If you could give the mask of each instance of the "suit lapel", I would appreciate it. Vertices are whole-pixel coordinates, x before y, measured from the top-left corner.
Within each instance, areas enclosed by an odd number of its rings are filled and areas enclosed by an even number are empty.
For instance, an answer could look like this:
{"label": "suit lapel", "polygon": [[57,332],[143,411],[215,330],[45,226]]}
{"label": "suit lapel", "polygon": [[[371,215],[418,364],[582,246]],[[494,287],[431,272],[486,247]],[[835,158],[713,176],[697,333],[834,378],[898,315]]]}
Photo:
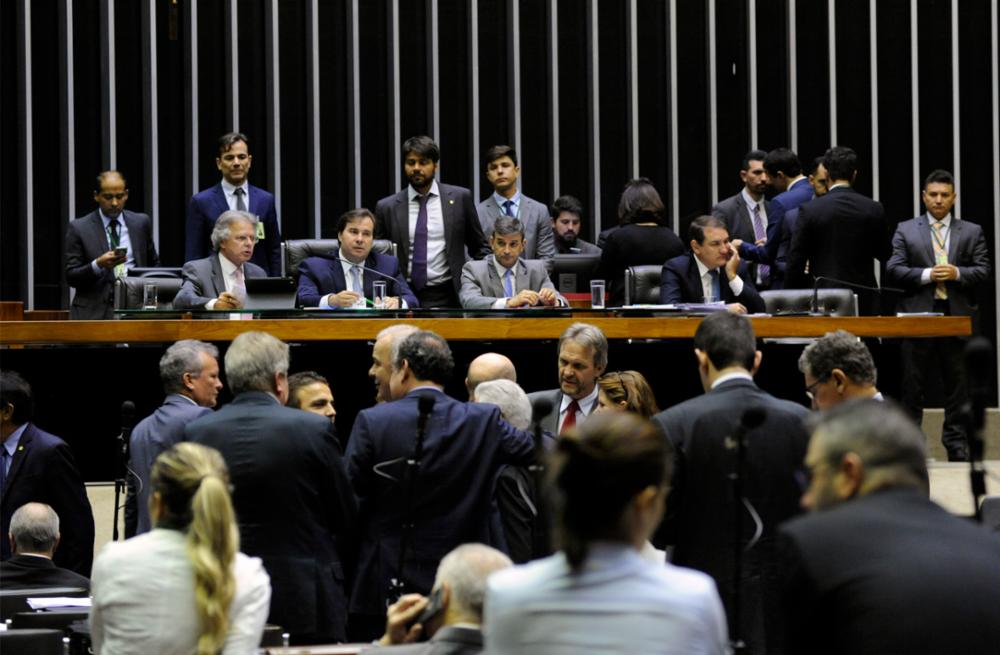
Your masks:
{"label": "suit lapel", "polygon": [[948,262],[957,266],[960,242],[963,231],[961,222],[952,217],[950,225],[950,240],[948,246]]}
{"label": "suit lapel", "polygon": [[692,302],[699,302],[704,299],[704,292],[695,255],[690,255],[687,276],[687,281],[691,294],[696,299]]}
{"label": "suit lapel", "polygon": [[6,476],[3,492],[3,496],[7,498],[7,492],[23,465],[24,460],[28,457],[31,452],[35,429],[32,423],[28,423],[19,441],[18,446],[12,458],[10,467]]}
{"label": "suit lapel", "polygon": [[446,190],[443,184],[438,183],[442,216],[444,226],[445,248],[445,255],[447,256],[449,252],[447,245],[453,241],[453,231],[457,223],[457,219],[453,216],[454,208],[452,194],[451,190]]}
{"label": "suit lapel", "polygon": [[87,229],[90,234],[90,238],[101,248],[101,254],[110,250],[110,243],[101,218],[99,211],[96,211],[91,214],[91,219],[87,225]]}
{"label": "suit lapel", "polygon": [[219,259],[218,258],[218,253],[214,253],[210,256],[211,272],[212,270],[211,281],[215,288],[212,291],[212,296],[217,297],[226,290],[226,286]]}
{"label": "suit lapel", "polygon": [[394,234],[398,235],[396,241],[398,245],[398,250],[400,265],[404,272],[407,268],[410,255],[409,251],[410,245],[409,231],[408,202],[408,193],[409,185],[397,194],[392,212],[392,218],[395,224],[393,231]]}
{"label": "suit lapel", "polygon": [[483,291],[489,292],[483,295],[488,295],[497,298],[501,298],[506,297],[506,291],[504,288],[503,282],[496,268],[495,256],[491,255],[483,260],[486,265],[486,275],[488,283],[488,288]]}
{"label": "suit lapel", "polygon": [[129,238],[136,267],[141,267],[147,266],[145,255],[145,246],[148,237],[133,213],[127,210],[122,212],[122,217],[129,232]]}
{"label": "suit lapel", "polygon": [[213,221],[224,212],[230,210],[220,181],[213,189],[213,202],[215,206],[215,209]]}
{"label": "suit lapel", "polygon": [[531,288],[527,266],[524,261],[519,258],[516,267],[516,273],[515,277],[516,281],[516,286],[515,291],[518,289],[527,289]]}
{"label": "suit lapel", "polygon": [[919,217],[916,223],[918,231],[918,238],[920,243],[924,250],[926,256],[926,260],[931,266],[935,265],[936,259],[934,253],[932,231],[926,215]]}

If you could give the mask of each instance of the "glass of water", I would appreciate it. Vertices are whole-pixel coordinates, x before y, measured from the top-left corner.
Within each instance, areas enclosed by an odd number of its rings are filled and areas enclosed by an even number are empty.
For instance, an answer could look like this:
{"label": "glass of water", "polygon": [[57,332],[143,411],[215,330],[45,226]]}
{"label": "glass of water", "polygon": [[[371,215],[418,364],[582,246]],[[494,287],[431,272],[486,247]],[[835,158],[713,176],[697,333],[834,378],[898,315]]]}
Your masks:
{"label": "glass of water", "polygon": [[380,280],[378,281],[373,281],[372,285],[373,291],[373,305],[375,309],[384,309],[385,305],[385,300],[387,289],[387,282]]}
{"label": "glass of water", "polygon": [[591,280],[591,307],[595,309],[605,309],[605,280],[599,279]]}
{"label": "glass of water", "polygon": [[158,290],[156,284],[143,284],[143,310],[155,310],[158,308],[157,295]]}

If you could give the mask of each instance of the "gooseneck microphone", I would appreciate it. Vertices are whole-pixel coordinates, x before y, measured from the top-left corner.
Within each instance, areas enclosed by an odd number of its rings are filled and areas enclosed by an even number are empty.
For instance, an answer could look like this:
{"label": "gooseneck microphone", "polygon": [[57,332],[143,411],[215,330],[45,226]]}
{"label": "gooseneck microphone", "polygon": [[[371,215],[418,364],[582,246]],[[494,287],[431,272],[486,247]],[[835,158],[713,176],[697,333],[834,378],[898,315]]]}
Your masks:
{"label": "gooseneck microphone", "polygon": [[362,264],[358,264],[347,259],[336,256],[331,258],[352,266],[356,266],[366,272],[369,272],[388,281],[395,283],[397,282],[396,278],[375,269],[366,266]]}
{"label": "gooseneck microphone", "polygon": [[126,486],[127,463],[129,458],[129,448],[131,432],[135,424],[135,406],[134,402],[127,400],[122,403],[120,418],[121,431],[117,438],[118,442],[118,455],[115,464],[115,490],[113,520],[113,541],[117,541],[119,537],[119,523],[118,519],[121,495]]}

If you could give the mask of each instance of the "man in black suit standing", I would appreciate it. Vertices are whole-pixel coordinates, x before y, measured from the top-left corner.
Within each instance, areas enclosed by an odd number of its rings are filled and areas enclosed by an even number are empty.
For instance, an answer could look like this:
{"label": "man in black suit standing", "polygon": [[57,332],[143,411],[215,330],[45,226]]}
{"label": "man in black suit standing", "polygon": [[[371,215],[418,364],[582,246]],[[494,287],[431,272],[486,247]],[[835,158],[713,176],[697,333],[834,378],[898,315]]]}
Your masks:
{"label": "man in black suit standing", "polygon": [[[14,371],[1,371],[0,376],[0,481],[0,534],[7,535],[13,513],[27,502],[41,502],[47,504],[62,518],[61,545],[54,558],[55,564],[84,576],[90,576],[94,541],[94,519],[82,478],[76,466],[72,450],[62,439],[39,429],[32,421],[33,405],[30,384]],[[0,559],[5,560],[12,555],[8,539],[0,539]]]}
{"label": "man in black suit standing", "polygon": [[[786,288],[811,288],[816,278],[831,278],[815,281],[822,287],[844,286],[840,281],[865,287],[877,287],[874,259],[886,263],[891,251],[887,224],[881,204],[856,192],[852,187],[857,175],[857,155],[851,148],[836,146],[825,152],[823,163],[828,175],[828,193],[800,206],[796,229],[789,252],[786,270]],[[876,315],[880,312],[878,291],[867,291],[853,287],[858,293],[860,315]]]}
{"label": "man in black suit standing", "polygon": [[404,190],[379,200],[376,207],[377,237],[392,240],[397,244],[400,266],[423,307],[458,307],[462,268],[466,260],[466,252],[474,259],[481,259],[490,253],[470,191],[465,188],[438,183],[434,177],[440,157],[438,145],[428,136],[415,136],[404,142],[402,149],[405,174],[410,184]]}
{"label": "man in black suit standing", "polygon": [[731,245],[728,231],[722,220],[714,216],[703,215],[695,219],[688,228],[691,252],[668,260],[663,266],[661,274],[660,302],[664,304],[724,302],[729,311],[742,314],[764,312],[765,305],[754,285],[746,265],[741,260],[737,249]]}
{"label": "man in black suit standing", "polygon": [[[730,312],[717,312],[703,319],[694,338],[695,353],[705,394],[677,405],[655,416],[676,450],[676,467],[667,514],[656,545],[674,544],[673,563],[707,572],[716,580],[730,623],[730,634],[744,638],[753,653],[779,651],[782,634],[776,604],[777,578],[774,548],[777,524],[799,512],[800,488],[797,475],[809,439],[803,422],[808,412],[800,405],[776,398],[757,387],[752,378],[762,360],[748,319]],[[739,516],[743,518],[740,625],[734,625],[734,523]],[[733,439],[742,424],[748,428],[745,438],[745,463],[742,469],[743,502],[734,501],[732,475],[737,469],[737,452]]]}
{"label": "man in black suit standing", "polygon": [[559,434],[587,419],[598,406],[599,389],[596,382],[606,369],[608,358],[608,344],[604,333],[595,326],[583,323],[574,323],[563,332],[558,343],[558,364],[559,388],[534,392],[528,395],[532,403],[539,399],[547,399],[551,404],[551,411],[540,419],[541,427],[550,434]]}
{"label": "man in black suit standing", "polygon": [[245,332],[234,339],[225,355],[226,378],[236,398],[220,410],[189,423],[185,430],[186,439],[218,449],[225,459],[234,488],[233,503],[238,517],[242,552],[261,558],[269,575],[273,592],[269,620],[291,633],[293,643],[323,643],[346,640],[346,572],[353,570],[351,554],[356,515],[355,497],[349,485],[333,423],[325,417],[287,407],[289,346],[264,332]]}
{"label": "man in black suit standing", "polygon": [[955,517],[928,499],[926,437],[908,417],[887,403],[865,400],[842,404],[823,415],[814,429],[805,462],[812,480],[802,502],[814,512],[783,525],[779,537],[783,583],[782,592],[788,636],[787,653],[905,653],[913,655],[948,653],[996,653],[1000,636],[1000,536],[963,518]]}
{"label": "man in black suit standing", "polygon": [[[978,312],[977,289],[989,279],[991,267],[986,241],[981,226],[951,215],[956,198],[953,175],[943,170],[935,170],[926,178],[922,197],[928,213],[899,223],[892,241],[892,255],[888,262],[887,273],[891,283],[903,288],[905,293],[898,308],[904,312],[936,312],[951,316],[973,316],[975,325]],[[967,427],[960,411],[967,398],[963,355],[965,340],[956,336],[927,339],[905,339],[902,345],[903,366],[902,403],[919,425],[922,421],[925,381],[930,376],[940,376],[945,394],[945,414],[942,438],[950,461],[968,461]]]}
{"label": "man in black suit standing", "polygon": [[125,180],[119,171],[104,171],[98,175],[94,199],[99,208],[85,216],[69,222],[65,241],[65,273],[67,282],[75,291],[70,310],[70,319],[113,319],[115,279],[124,276],[128,268],[155,266],[159,264],[152,233],[152,224],[148,215],[124,210],[128,192]]}
{"label": "man in black suit standing", "polygon": [[[528,464],[533,460],[534,446],[532,436],[502,421],[499,408],[493,405],[460,402],[445,395],[444,388],[453,374],[454,362],[448,343],[434,332],[417,331],[394,342],[389,383],[391,400],[358,413],[347,447],[347,465],[351,484],[360,501],[361,545],[350,605],[353,640],[377,638],[383,624],[387,599],[395,602],[398,591],[429,594],[439,562],[452,549],[463,543],[489,543],[492,524],[492,492],[497,473],[504,464]],[[421,448],[417,450],[415,433],[423,414],[426,427]],[[410,457],[420,460],[414,471],[406,463]],[[402,587],[390,583],[398,579]]]}
{"label": "man in black suit standing", "polygon": [[11,518],[9,536],[12,557],[0,563],[0,588],[7,590],[40,587],[77,587],[89,592],[90,579],[69,570],[58,567],[51,561],[60,541],[59,517],[51,507],[43,503],[30,502],[18,508]]}

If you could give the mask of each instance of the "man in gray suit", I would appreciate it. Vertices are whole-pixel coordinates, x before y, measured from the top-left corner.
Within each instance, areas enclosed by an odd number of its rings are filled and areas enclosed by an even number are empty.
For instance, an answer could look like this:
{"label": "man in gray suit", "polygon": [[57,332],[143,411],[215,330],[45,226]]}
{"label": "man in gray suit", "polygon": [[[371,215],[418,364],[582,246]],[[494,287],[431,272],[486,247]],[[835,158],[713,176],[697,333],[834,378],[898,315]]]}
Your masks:
{"label": "man in gray suit", "polygon": [[440,157],[439,146],[428,136],[415,136],[404,142],[402,149],[404,171],[409,183],[402,191],[379,200],[376,206],[376,237],[394,241],[398,245],[397,255],[401,269],[423,308],[458,307],[461,269],[467,258],[482,259],[489,251],[470,191],[464,188],[436,182],[435,175]]}
{"label": "man in gray suit", "polygon": [[223,385],[219,378],[218,350],[214,345],[196,340],[181,340],[170,346],[161,358],[159,365],[160,375],[166,396],[161,406],[134,427],[130,439],[128,489],[125,506],[125,538],[150,531],[151,525],[148,509],[151,468],[158,455],[183,440],[185,425],[208,412],[216,405],[218,393]]}
{"label": "man in gray suit", "polygon": [[65,272],[67,283],[76,290],[70,309],[70,319],[113,319],[113,299],[115,278],[124,276],[127,268],[157,266],[159,262],[152,236],[152,225],[148,215],[131,212],[124,209],[128,196],[126,181],[118,171],[105,171],[98,175],[94,199],[99,208],[85,216],[69,222],[65,241]]}
{"label": "man in gray suit", "polygon": [[581,422],[591,415],[598,405],[598,387],[596,382],[606,369],[608,354],[608,342],[602,331],[595,326],[583,323],[573,323],[560,337],[558,362],[559,388],[528,394],[532,403],[540,398],[548,399],[552,404],[552,411],[541,419],[542,428],[552,434],[559,434]]}
{"label": "man in gray suit", "polygon": [[487,178],[494,189],[493,193],[477,205],[477,211],[484,234],[489,235],[497,218],[503,215],[519,218],[524,230],[524,258],[550,260],[555,256],[554,238],[548,210],[546,206],[524,195],[519,191],[517,183],[520,171],[517,154],[512,147],[505,145],[497,145],[488,150],[485,157]]}
{"label": "man in gray suit", "polygon": [[[904,312],[936,312],[947,315],[976,317],[978,309],[977,288],[988,280],[990,273],[989,255],[982,228],[977,224],[954,217],[951,212],[956,199],[953,176],[945,170],[935,170],[926,179],[922,196],[927,214],[899,223],[892,241],[892,254],[887,264],[887,274],[892,284],[906,291],[898,308]],[[942,437],[950,461],[968,461],[967,431],[960,411],[967,398],[963,357],[964,340],[955,336],[927,339],[905,339],[902,345],[903,366],[902,403],[919,425],[922,419],[925,379],[931,376],[940,377],[945,395],[945,414]]]}
{"label": "man in gray suit", "polygon": [[[745,155],[741,163],[740,176],[744,186],[738,193],[719,202],[712,208],[711,214],[726,222],[731,239],[754,244],[768,238],[767,228],[769,224],[768,215],[771,204],[765,200],[765,193],[769,185],[769,179],[764,163],[767,153],[761,150],[752,150]],[[770,289],[770,267],[751,264],[750,270],[754,284],[759,289]]]}
{"label": "man in gray suit", "polygon": [[244,211],[231,210],[222,213],[217,220],[211,236],[212,246],[218,252],[208,257],[188,262],[183,266],[184,282],[173,303],[174,309],[193,309],[224,310],[241,309],[246,296],[245,279],[249,277],[267,277],[266,271],[250,262],[256,241],[258,219],[254,215]]}
{"label": "man in gray suit", "polygon": [[497,218],[492,228],[491,246],[494,253],[480,261],[469,261],[463,266],[460,300],[463,309],[506,309],[539,306],[568,306],[567,302],[554,288],[542,261],[521,259],[525,246],[523,225],[519,219],[505,215]]}

